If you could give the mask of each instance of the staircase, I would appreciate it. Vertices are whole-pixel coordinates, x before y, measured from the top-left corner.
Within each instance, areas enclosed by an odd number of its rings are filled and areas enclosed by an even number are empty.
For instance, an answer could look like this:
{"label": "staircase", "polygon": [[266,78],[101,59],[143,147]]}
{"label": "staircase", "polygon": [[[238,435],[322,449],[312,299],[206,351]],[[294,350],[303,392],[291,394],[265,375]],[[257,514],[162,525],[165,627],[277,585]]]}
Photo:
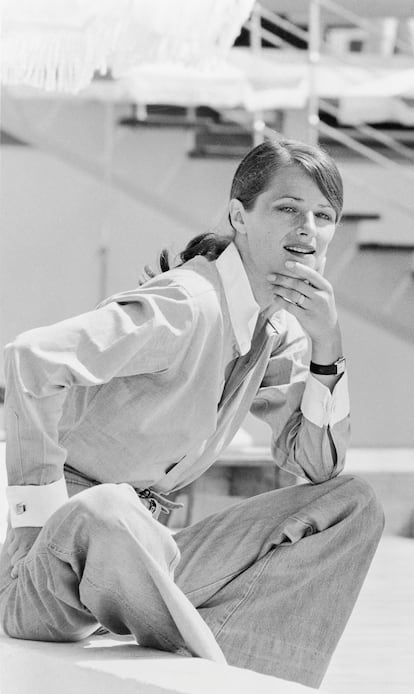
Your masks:
{"label": "staircase", "polygon": [[414,343],[414,285],[412,261],[412,254],[414,247],[405,247],[392,245],[366,244],[360,241],[364,226],[379,223],[374,215],[345,215],[330,246],[325,276],[335,285],[335,294],[339,305],[377,326],[381,327],[404,340]]}
{"label": "staircase", "polygon": [[[367,177],[352,181],[354,186],[359,184],[374,199],[388,203],[387,217],[391,217],[393,211],[408,229],[404,242],[399,242],[397,229],[389,228],[382,234],[375,231],[382,228],[381,215],[369,212],[345,213],[339,229],[331,245],[326,275],[334,282],[338,303],[351,312],[409,342],[414,340],[414,208],[409,192],[407,197],[399,191],[393,194],[390,188],[376,188]],[[366,41],[379,30],[374,24],[332,0],[310,1],[307,25],[295,23],[259,4],[247,25],[253,50],[266,53],[266,46],[285,47],[290,56],[294,46],[300,54],[307,50],[309,65],[308,131],[309,139],[328,148],[341,166],[341,159],[349,157],[364,158],[374,166],[390,172],[410,186],[414,183],[412,164],[414,160],[414,131],[405,131],[405,137],[394,138],[388,129],[375,128],[357,118],[352,128],[341,126],[341,99],[329,98],[329,91],[321,81],[320,75],[325,65],[327,43],[322,34],[322,26],[329,37],[329,23],[338,22],[356,26]],[[274,135],[274,123],[265,122],[266,114],[262,112],[253,119],[253,139]],[[393,94],[392,99],[408,122],[414,123],[414,108]],[[357,57],[364,65],[364,54],[342,55],[335,53],[344,71],[353,66]],[[373,81],[379,81],[382,68],[373,56],[369,56]],[[412,53],[412,47],[397,38],[396,47],[401,52],[408,51]],[[414,70],[414,58],[410,57],[408,67]],[[244,118],[237,114],[236,121],[240,124]],[[266,2],[276,8],[279,2]],[[284,8],[288,15],[295,8]],[[329,21],[323,15],[324,11],[330,16]],[[390,79],[383,75],[384,83]],[[343,176],[347,184],[346,169]]]}
{"label": "staircase", "polygon": [[[414,153],[409,140],[394,140],[388,132],[359,122],[350,129],[340,125],[337,100],[328,97],[317,78],[318,70],[328,70],[330,57],[325,55],[320,29],[323,24],[322,11],[338,14],[340,22],[356,22],[367,32],[367,23],[330,0],[311,1],[308,26],[295,24],[258,3],[244,31],[250,38],[250,49],[240,46],[234,49],[233,65],[244,65],[259,94],[268,91],[269,83],[259,85],[262,56],[266,57],[268,77],[279,64],[286,71],[307,69],[311,88],[307,104],[310,139],[317,139],[334,154],[344,174],[346,189],[359,188],[359,204],[346,203],[344,217],[331,249],[327,274],[334,282],[339,303],[357,315],[408,341],[413,341],[414,310],[413,291],[414,207],[410,195],[414,179],[412,168]],[[193,176],[195,159],[230,161],[240,157],[255,143],[285,129],[285,114],[282,108],[255,110],[244,108],[133,104],[128,114],[125,94],[120,86],[110,80],[98,80],[91,92],[80,95],[79,101],[94,100],[105,112],[102,127],[106,132],[103,150],[96,148],[96,159],[85,158],[80,138],[85,137],[89,126],[74,121],[72,131],[58,132],[60,111],[70,106],[70,101],[55,102],[47,111],[41,102],[25,111],[25,100],[11,91],[3,100],[3,125],[10,142],[25,142],[41,148],[97,180],[101,180],[155,209],[161,209],[181,226],[197,230],[205,217],[196,215],[174,196],[175,184],[186,176]],[[139,179],[134,172],[109,170],[124,134],[129,130],[129,140],[138,139],[144,130],[148,138],[155,130],[177,132],[177,142],[186,143],[176,162],[168,162],[168,171],[159,184],[159,171],[151,173],[152,163],[146,163],[148,180]],[[370,162],[371,170],[385,173],[380,183],[363,173],[359,181],[346,170],[349,159]],[[335,56],[336,64],[348,68],[347,56]],[[406,227],[404,243],[397,237],[401,226]],[[370,60],[374,76],[380,68],[378,62]],[[36,113],[41,114],[40,127],[36,127]],[[398,215],[398,223],[390,223],[393,214]],[[404,192],[399,191],[399,181],[404,182]],[[249,63],[247,54],[249,50],[253,60]]]}

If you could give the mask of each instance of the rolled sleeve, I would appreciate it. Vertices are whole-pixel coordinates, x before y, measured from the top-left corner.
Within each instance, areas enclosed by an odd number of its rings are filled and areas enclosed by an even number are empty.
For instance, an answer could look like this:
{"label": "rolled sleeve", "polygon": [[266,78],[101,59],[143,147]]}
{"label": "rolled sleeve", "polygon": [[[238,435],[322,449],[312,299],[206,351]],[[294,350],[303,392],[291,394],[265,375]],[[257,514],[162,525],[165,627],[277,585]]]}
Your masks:
{"label": "rolled sleeve", "polygon": [[346,373],[342,374],[332,392],[309,372],[309,345],[299,324],[290,317],[281,314],[271,356],[261,385],[251,408],[252,413],[268,423],[272,430],[271,451],[276,464],[291,473],[314,483],[321,483],[338,474],[343,467],[350,435],[349,399]]}
{"label": "rolled sleeve", "polygon": [[321,428],[325,426],[331,427],[348,416],[350,411],[347,373],[344,373],[336,384],[332,392],[310,374],[307,380],[304,391],[301,406],[301,410],[304,417],[317,426]]}

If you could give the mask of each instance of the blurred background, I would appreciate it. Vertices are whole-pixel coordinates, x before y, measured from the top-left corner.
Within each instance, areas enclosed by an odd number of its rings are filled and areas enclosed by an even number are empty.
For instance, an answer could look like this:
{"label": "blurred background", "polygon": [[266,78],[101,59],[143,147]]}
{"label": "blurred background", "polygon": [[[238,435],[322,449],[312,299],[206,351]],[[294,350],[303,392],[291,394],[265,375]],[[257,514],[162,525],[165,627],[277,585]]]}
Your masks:
{"label": "blurred background", "polygon": [[[154,265],[160,249],[167,245],[177,253],[191,237],[216,225],[226,208],[232,176],[239,160],[253,145],[276,134],[322,144],[336,159],[345,182],[345,212],[331,248],[326,274],[335,288],[349,370],[352,411],[352,445],[348,455],[348,469],[367,477],[379,493],[386,511],[386,536],[405,539],[414,537],[414,81],[414,0],[220,0],[182,1],[146,0],[7,0],[3,3],[0,167],[1,261],[0,341],[2,346],[22,331],[90,310],[105,296],[135,286],[145,264]],[[249,495],[295,481],[274,469],[268,454],[269,431],[250,416],[222,459],[200,480],[183,492],[188,507],[171,522],[177,528]],[[403,553],[388,544],[386,559],[406,564],[407,543]],[[409,692],[404,688],[381,689],[378,679],[374,692]],[[4,383],[0,355],[0,384]]]}
{"label": "blurred background", "polygon": [[[334,284],[348,358],[352,407],[352,448],[358,450],[358,461],[386,465],[393,450],[392,469],[405,473],[413,468],[414,336],[414,7],[412,0],[379,1],[235,0],[184,2],[65,0],[5,1],[3,11],[1,129],[1,337],[2,346],[22,331],[92,309],[105,296],[135,286],[145,263],[154,264],[159,250],[166,245],[178,252],[189,238],[212,227],[225,211],[232,175],[239,160],[252,145],[277,133],[321,144],[336,158],[345,182],[345,212],[330,252],[327,275]],[[241,433],[243,446],[264,447],[270,438],[267,427],[249,416]]]}
{"label": "blurred background", "polygon": [[[254,144],[277,133],[321,144],[336,158],[345,182],[345,213],[331,248],[327,273],[335,288],[349,367],[352,408],[352,448],[358,450],[358,460],[387,466],[391,449],[393,470],[405,475],[413,467],[414,335],[414,6],[412,0],[376,1],[237,0],[150,3],[83,0],[13,1],[4,3],[2,47],[1,146],[1,344],[7,343],[21,331],[89,310],[103,297],[134,286],[145,263],[154,264],[159,250],[166,245],[178,252],[192,236],[213,227],[225,210],[232,176],[239,159]],[[270,436],[266,427],[249,416],[241,433],[243,446],[266,447]]]}
{"label": "blurred background", "polygon": [[[350,460],[377,472],[389,466],[404,477],[413,468],[414,430],[412,423],[414,396],[414,8],[412,0],[372,1],[239,0],[156,3],[104,2],[67,0],[34,2],[22,0],[3,4],[1,130],[1,344],[5,344],[22,331],[92,309],[105,296],[135,286],[145,263],[154,265],[159,251],[165,244],[178,252],[191,237],[214,226],[226,208],[232,176],[238,162],[250,147],[275,133],[321,144],[336,158],[345,182],[345,212],[330,252],[327,275],[335,287],[349,369],[352,410],[352,448]],[[248,458],[267,457],[268,427],[249,416],[233,446]],[[261,470],[248,472],[245,492],[260,491],[269,484]]]}
{"label": "blurred background", "polygon": [[[349,366],[353,411],[353,446],[358,447],[414,447],[414,428],[412,424],[414,381],[414,261],[414,6],[412,1],[374,2],[367,0],[311,3],[304,0],[267,0],[252,4],[252,10],[218,68],[161,62],[141,65],[116,79],[109,72],[95,76],[75,94],[54,84],[44,89],[20,83],[4,86],[1,101],[1,343],[5,344],[21,331],[89,310],[103,297],[135,285],[144,263],[154,264],[158,251],[166,244],[179,251],[190,237],[211,227],[225,210],[232,176],[239,159],[255,143],[276,131],[290,137],[319,142],[336,158],[345,181],[345,213],[331,251],[327,273],[336,290]],[[7,13],[4,20],[3,65],[7,76]],[[267,431],[253,425],[256,443],[267,442]],[[42,33],[38,14],[24,30]],[[193,8],[193,21],[200,22],[198,3],[185,3]],[[180,22],[180,15],[171,13],[171,21]],[[75,7],[89,4],[72,2]]]}

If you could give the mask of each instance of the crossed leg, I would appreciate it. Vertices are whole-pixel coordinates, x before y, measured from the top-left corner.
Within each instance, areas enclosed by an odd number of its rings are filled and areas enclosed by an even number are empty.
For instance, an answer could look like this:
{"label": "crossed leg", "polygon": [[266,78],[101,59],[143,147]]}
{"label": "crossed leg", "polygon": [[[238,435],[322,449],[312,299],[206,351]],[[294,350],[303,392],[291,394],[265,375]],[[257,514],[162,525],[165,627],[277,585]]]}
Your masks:
{"label": "crossed leg", "polygon": [[383,529],[383,513],[369,485],[360,479],[346,475],[342,475],[319,485],[304,484],[270,492],[253,497],[177,533],[175,538],[181,553],[181,560],[176,569],[176,582],[193,603],[211,629],[229,664],[318,687],[352,610],[374,554]]}

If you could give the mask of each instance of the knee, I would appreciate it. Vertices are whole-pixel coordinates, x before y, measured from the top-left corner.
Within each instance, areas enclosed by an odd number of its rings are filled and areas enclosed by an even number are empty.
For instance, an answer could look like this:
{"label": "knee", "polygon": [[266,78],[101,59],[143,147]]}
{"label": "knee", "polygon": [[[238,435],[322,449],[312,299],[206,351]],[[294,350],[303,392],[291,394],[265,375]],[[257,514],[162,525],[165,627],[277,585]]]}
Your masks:
{"label": "knee", "polygon": [[73,496],[51,516],[44,526],[42,537],[42,542],[48,546],[57,547],[66,552],[71,552],[74,546],[81,548],[88,548],[92,539],[96,539],[104,547],[109,541],[109,537],[113,538],[125,529],[127,522],[127,517],[136,499],[136,495],[132,487],[126,484],[101,484],[84,490]]}
{"label": "knee", "polygon": [[69,503],[73,503],[76,508],[76,514],[86,522],[97,521],[99,526],[105,526],[112,525],[117,522],[120,517],[132,503],[137,503],[136,495],[132,487],[127,484],[119,484],[105,483],[86,489],[71,499]]}
{"label": "knee", "polygon": [[352,507],[355,513],[355,517],[366,532],[372,530],[372,534],[376,534],[381,535],[384,527],[384,512],[381,504],[372,486],[364,479],[354,475],[340,475],[340,479],[345,483],[345,489],[348,500],[352,502]]}

